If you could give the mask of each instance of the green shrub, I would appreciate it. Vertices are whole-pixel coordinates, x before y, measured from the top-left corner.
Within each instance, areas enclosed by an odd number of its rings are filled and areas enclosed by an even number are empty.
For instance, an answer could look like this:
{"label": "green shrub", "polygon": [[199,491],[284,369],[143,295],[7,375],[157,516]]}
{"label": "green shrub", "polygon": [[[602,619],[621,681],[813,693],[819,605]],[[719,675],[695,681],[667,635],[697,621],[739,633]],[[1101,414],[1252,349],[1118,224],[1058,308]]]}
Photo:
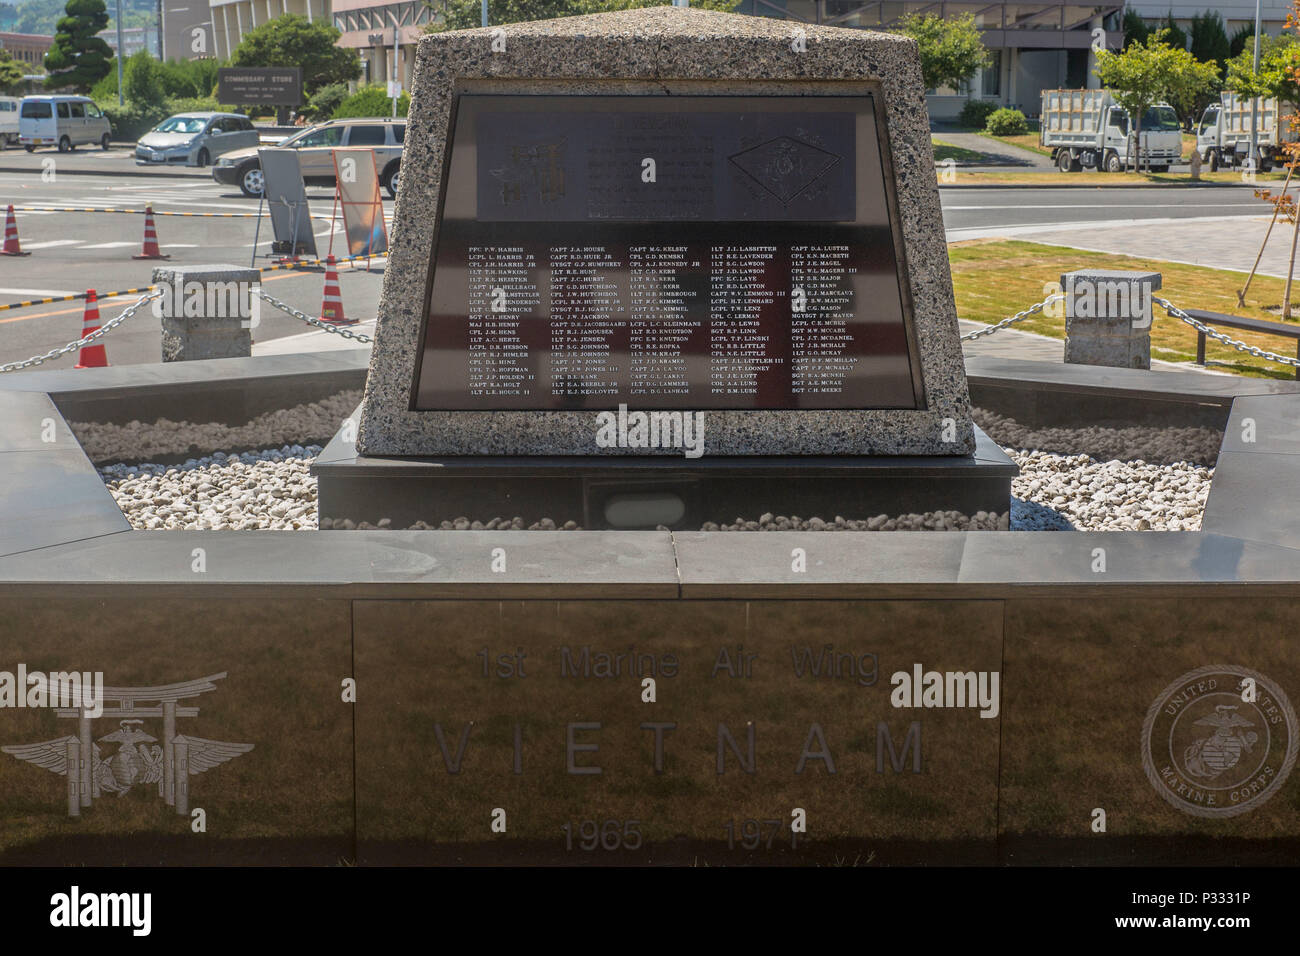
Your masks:
{"label": "green shrub", "polygon": [[165,102],[166,115],[173,115],[179,113],[208,112],[233,112],[233,110],[219,104],[214,97],[179,97],[175,98],[168,98]]}
{"label": "green shrub", "polygon": [[1025,116],[1021,111],[1007,108],[1000,108],[990,114],[986,121],[985,131],[996,136],[1013,136],[1028,133],[1028,124]]}
{"label": "green shrub", "polygon": [[128,102],[120,106],[114,101],[99,104],[103,109],[112,127],[114,139],[132,141],[137,140],[164,119],[171,114],[164,104],[146,105]]}
{"label": "green shrub", "polygon": [[989,116],[1000,108],[994,101],[978,99],[969,99],[964,105],[959,116],[959,122],[964,127],[975,129],[983,129]]}
{"label": "green shrub", "polygon": [[322,87],[311,96],[308,105],[302,110],[313,120],[330,119],[348,96],[347,84],[341,83],[332,83]]}
{"label": "green shrub", "polygon": [[[375,85],[361,88],[358,92],[347,98],[333,111],[332,118],[337,119],[349,118],[388,117],[392,116],[392,99],[386,95],[386,87]],[[403,117],[408,114],[410,102],[409,94],[404,91],[398,99],[398,115]]]}
{"label": "green shrub", "polygon": [[110,64],[111,70],[94,85],[88,95],[98,103],[109,102],[116,102],[118,89],[116,69],[116,61],[112,60]]}
{"label": "green shrub", "polygon": [[162,69],[160,64],[146,52],[142,50],[125,60],[123,94],[127,101],[144,105],[162,104],[165,94]]}

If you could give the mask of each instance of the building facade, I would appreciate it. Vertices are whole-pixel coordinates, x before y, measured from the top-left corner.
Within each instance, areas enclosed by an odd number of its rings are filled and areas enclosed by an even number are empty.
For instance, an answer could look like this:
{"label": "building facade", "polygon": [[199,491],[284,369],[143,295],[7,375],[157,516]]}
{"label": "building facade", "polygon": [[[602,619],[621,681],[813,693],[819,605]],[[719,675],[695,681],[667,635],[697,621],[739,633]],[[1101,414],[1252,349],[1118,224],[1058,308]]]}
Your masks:
{"label": "building facade", "polygon": [[[386,2],[382,0],[333,0],[333,25],[343,33],[338,42],[340,46],[357,50],[363,61],[362,83],[385,84],[396,76],[404,89],[409,91],[415,56],[416,44],[436,15],[422,0],[405,0],[401,2]],[[396,55],[394,51],[394,30],[398,31]]]}
{"label": "building facade", "polygon": [[[798,22],[881,30],[892,30],[908,14],[935,15],[951,18],[971,12],[990,56],[990,63],[962,90],[928,90],[927,99],[932,120],[954,119],[968,99],[983,99],[1022,110],[1027,116],[1036,117],[1041,109],[1041,93],[1043,89],[1097,87],[1095,48],[1118,50],[1123,44],[1122,21],[1125,9],[1123,0],[1086,4],[1071,0],[1043,0],[1039,2],[921,2],[913,0],[742,0],[738,12],[789,19]],[[1152,25],[1170,14],[1186,31],[1192,18],[1216,8],[1224,16],[1228,36],[1244,24],[1254,22],[1254,4],[1244,0],[1232,0],[1228,6],[1208,7],[1206,0],[1148,0],[1127,5]],[[1262,33],[1277,34],[1284,26],[1288,4],[1283,0],[1262,0]]]}
{"label": "building facade", "polygon": [[[128,58],[138,52],[144,50],[154,57],[158,57],[158,38],[156,25],[148,27],[127,27],[122,29],[122,40],[124,48],[124,56]],[[97,37],[105,41],[116,56],[117,50],[117,31],[114,27],[98,32]]]}
{"label": "building facade", "polygon": [[210,0],[212,27],[215,36],[216,56],[221,59],[228,59],[245,34],[255,28],[284,15],[295,14],[306,17],[311,22],[321,19],[330,22],[331,7],[330,0]]}
{"label": "building facade", "polygon": [[43,61],[54,41],[54,36],[13,33],[0,33],[0,48],[6,50],[13,59],[23,66],[27,73],[45,73]]}
{"label": "building facade", "polygon": [[[1192,18],[1210,10],[1219,12],[1225,21],[1225,30],[1230,37],[1242,27],[1253,27],[1255,16],[1255,3],[1250,0],[1229,0],[1211,6],[1204,2],[1159,2],[1155,0],[1127,3],[1127,9],[1133,10],[1149,24],[1162,23],[1171,12],[1175,23],[1184,30],[1189,30]],[[1290,6],[1285,0],[1260,0],[1261,34],[1276,35],[1284,29],[1288,11]]]}

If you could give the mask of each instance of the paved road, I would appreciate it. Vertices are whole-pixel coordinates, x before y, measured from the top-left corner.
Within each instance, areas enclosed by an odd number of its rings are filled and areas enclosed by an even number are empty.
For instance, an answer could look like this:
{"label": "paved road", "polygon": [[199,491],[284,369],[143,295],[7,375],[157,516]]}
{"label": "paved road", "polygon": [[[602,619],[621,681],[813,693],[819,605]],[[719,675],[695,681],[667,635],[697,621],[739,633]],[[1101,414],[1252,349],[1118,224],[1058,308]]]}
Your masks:
{"label": "paved road", "polygon": [[[1150,221],[1262,216],[1271,215],[1271,207],[1254,197],[1252,186],[1193,187],[1187,186],[1067,188],[1063,187],[959,188],[940,189],[948,241],[994,235],[1003,227],[1042,227],[1053,231],[1076,226],[1082,231],[1104,224],[1126,224],[1136,221]],[[1280,183],[1271,186],[1276,192]]]}
{"label": "paved road", "polygon": [[[95,289],[102,292],[149,285],[155,262],[132,260],[143,244],[143,216],[130,214],[26,212],[24,206],[86,206],[137,209],[150,202],[157,212],[258,213],[258,203],[196,171],[154,170],[151,175],[135,176],[136,168],[123,151],[60,154],[9,150],[0,154],[0,169],[22,168],[24,172],[0,172],[0,208],[12,202],[16,207],[21,243],[29,258],[0,258],[0,303]],[[199,218],[160,216],[155,219],[162,252],[172,255],[168,264],[249,263],[253,255],[256,218]],[[81,337],[83,303],[67,302],[0,312],[0,362],[18,361]],[[104,338],[110,362],[116,366],[160,361],[160,319],[144,310]],[[264,286],[269,293],[312,315],[319,314],[323,290],[321,271],[265,273]],[[344,304],[349,318],[374,319],[382,280],[382,259],[372,272],[344,269],[339,276]],[[253,339],[261,342],[311,331],[306,324],[267,307]],[[327,217],[314,225],[318,249],[323,255],[329,246],[333,190],[312,188],[307,191],[314,215]],[[263,219],[256,252],[257,265],[271,265],[269,219]],[[66,167],[74,163],[109,169],[108,174],[71,174]],[[103,319],[117,315],[129,298],[100,305]],[[74,353],[42,367],[69,368],[77,361]],[[335,227],[335,252],[341,251],[341,223]],[[43,163],[55,159],[52,179]]]}
{"label": "paved road", "polygon": [[[941,190],[949,241],[1014,231],[1018,235],[1068,232],[1095,238],[1104,224],[1115,226],[1178,220],[1199,220],[1207,227],[1215,218],[1260,216],[1267,210],[1247,186],[1221,188],[1143,187],[1062,188],[1047,186],[1031,188]],[[138,208],[148,201],[159,211],[256,213],[258,204],[196,170],[143,170],[135,167],[127,151],[58,153],[8,150],[0,154],[0,204]],[[22,245],[34,255],[21,259],[0,259],[0,303],[86,290],[117,290],[149,284],[154,263],[130,258],[140,249],[144,223],[139,215],[18,212]],[[255,219],[158,217],[159,240],[174,264],[247,263],[253,252]],[[0,312],[0,362],[23,359],[81,336],[82,306],[74,302]],[[158,362],[160,355],[158,319],[143,312],[106,338],[110,361],[117,365]],[[324,281],[320,272],[274,272],[265,276],[268,291],[310,314],[318,314]],[[375,314],[382,278],[379,270],[369,273],[345,270],[340,277],[348,316],[371,320]],[[302,323],[269,309],[255,338],[262,342],[308,331]],[[332,191],[312,188],[309,193],[316,214],[328,216],[332,207]],[[257,263],[269,264],[269,238],[264,229],[258,241]],[[330,223],[320,220],[315,229],[320,249],[328,247]],[[104,317],[117,314],[124,300],[103,307]],[[77,360],[71,355],[48,366],[69,367]]]}

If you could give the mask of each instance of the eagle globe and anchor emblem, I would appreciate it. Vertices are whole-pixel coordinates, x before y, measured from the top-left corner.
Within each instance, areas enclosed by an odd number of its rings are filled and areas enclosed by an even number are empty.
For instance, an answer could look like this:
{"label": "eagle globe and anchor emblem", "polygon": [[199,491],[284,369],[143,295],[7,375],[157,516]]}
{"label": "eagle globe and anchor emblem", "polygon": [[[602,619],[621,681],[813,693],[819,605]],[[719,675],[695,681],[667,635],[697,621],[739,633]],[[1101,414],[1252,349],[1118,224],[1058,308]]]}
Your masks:
{"label": "eagle globe and anchor emblem", "polygon": [[1201,737],[1184,749],[1184,766],[1188,773],[1198,778],[1213,779],[1236,766],[1243,755],[1249,755],[1260,736],[1253,731],[1247,732],[1243,728],[1254,727],[1253,723],[1239,715],[1237,706],[1220,704],[1215,706],[1215,713],[1196,720],[1195,725],[1216,728],[1209,736]]}
{"label": "eagle globe and anchor emblem", "polygon": [[1253,810],[1280,790],[1295,764],[1300,743],[1300,723],[1286,693],[1270,679],[1250,669],[1234,665],[1212,665],[1186,673],[1163,690],[1148,710],[1142,733],[1142,757],[1147,778],[1165,800],[1186,813],[1205,818],[1228,818]]}
{"label": "eagle globe and anchor emblem", "polygon": [[[69,817],[79,817],[82,810],[107,793],[123,797],[134,788],[156,785],[158,795],[180,815],[189,815],[189,778],[255,749],[253,744],[226,742],[177,733],[177,720],[197,717],[200,709],[180,702],[217,689],[215,682],[228,676],[223,672],[191,681],[152,687],[106,687],[102,690],[100,718],[90,717],[84,707],[55,707],[56,717],[78,720],[77,733],[35,743],[0,746],[0,751],[67,778],[67,804]],[[115,731],[93,739],[92,724],[101,718],[119,718]],[[161,739],[146,731],[146,718],[161,719]]]}

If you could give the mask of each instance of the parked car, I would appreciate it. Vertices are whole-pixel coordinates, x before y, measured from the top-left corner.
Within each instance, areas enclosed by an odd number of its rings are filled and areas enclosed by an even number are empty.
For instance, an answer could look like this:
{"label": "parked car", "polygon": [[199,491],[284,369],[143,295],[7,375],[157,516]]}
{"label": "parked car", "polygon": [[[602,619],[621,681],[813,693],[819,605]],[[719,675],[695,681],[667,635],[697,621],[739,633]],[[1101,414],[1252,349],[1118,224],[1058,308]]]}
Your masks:
{"label": "parked car", "polygon": [[97,105],[88,97],[71,95],[36,95],[22,98],[19,114],[19,141],[30,153],[40,146],[57,146],[60,152],[69,152],[79,145],[97,143],[105,150],[109,150],[112,131],[109,121]]}
{"label": "parked car", "polygon": [[202,112],[177,114],[168,118],[142,137],[136,144],[135,157],[137,165],[181,165],[206,167],[215,159],[234,150],[255,147],[259,141],[258,132],[248,117],[232,113]]}
{"label": "parked car", "polygon": [[18,143],[19,139],[19,121],[18,123],[20,99],[15,97],[5,96],[0,96],[0,148],[5,148],[12,143]]}
{"label": "parked car", "polygon": [[[304,182],[308,185],[335,186],[335,171],[332,150],[337,147],[370,147],[374,152],[381,183],[391,199],[396,197],[400,163],[406,127],[406,119],[359,118],[329,121],[309,127],[281,142],[280,147],[298,149]],[[231,152],[220,158],[212,168],[214,181],[227,185],[238,185],[244,195],[254,198],[261,196],[265,184],[256,147]]]}

